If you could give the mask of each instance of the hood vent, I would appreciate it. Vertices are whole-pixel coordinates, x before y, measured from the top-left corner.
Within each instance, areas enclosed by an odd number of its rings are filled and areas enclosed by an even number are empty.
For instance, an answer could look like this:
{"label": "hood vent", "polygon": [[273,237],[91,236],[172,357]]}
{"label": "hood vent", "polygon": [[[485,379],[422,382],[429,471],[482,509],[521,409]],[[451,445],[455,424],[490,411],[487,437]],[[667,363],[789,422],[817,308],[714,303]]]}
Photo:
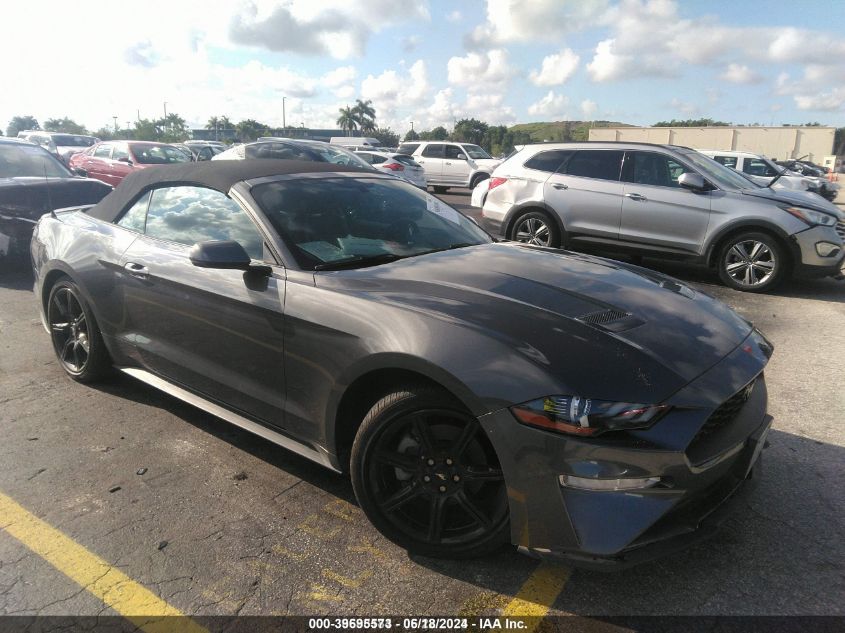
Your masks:
{"label": "hood vent", "polygon": [[575,318],[580,322],[609,331],[616,332],[620,332],[634,328],[645,323],[642,320],[623,310],[615,308],[611,308],[603,310],[589,313]]}

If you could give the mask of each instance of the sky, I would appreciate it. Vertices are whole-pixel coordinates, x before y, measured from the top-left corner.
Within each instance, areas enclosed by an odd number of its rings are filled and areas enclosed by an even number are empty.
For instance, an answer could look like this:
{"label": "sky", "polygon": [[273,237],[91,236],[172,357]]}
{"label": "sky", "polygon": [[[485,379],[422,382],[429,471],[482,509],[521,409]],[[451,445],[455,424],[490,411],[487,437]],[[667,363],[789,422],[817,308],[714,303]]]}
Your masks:
{"label": "sky", "polygon": [[149,118],[176,111],[193,127],[203,127],[209,117],[225,115],[234,121],[249,117],[272,126],[336,127],[338,110],[359,98],[372,100],[379,124],[403,135],[413,126],[418,131],[472,117],[494,124],[559,120],[611,120],[646,126],[662,120],[706,117],[741,124],[819,123],[845,127],[845,1],[804,2],[768,0],[764,3],[716,0],[427,0],[146,0],[142,2],[7,0],[2,9],[0,124],[5,128],[12,116],[32,114],[40,121],[68,116],[92,129]]}

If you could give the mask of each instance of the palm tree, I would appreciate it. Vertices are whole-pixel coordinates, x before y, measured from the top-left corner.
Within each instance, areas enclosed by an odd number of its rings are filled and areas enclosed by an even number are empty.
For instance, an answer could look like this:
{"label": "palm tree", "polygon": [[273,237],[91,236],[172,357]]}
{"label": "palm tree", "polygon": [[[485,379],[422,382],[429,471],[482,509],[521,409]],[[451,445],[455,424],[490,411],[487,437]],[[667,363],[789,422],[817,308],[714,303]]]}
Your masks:
{"label": "palm tree", "polygon": [[211,116],[208,120],[205,126],[205,129],[214,130],[218,129],[220,125],[220,118],[216,116]]}
{"label": "palm tree", "polygon": [[363,101],[360,99],[356,99],[356,105],[351,109],[355,120],[362,131],[371,132],[375,129],[375,112],[371,100]]}
{"label": "palm tree", "polygon": [[344,131],[351,132],[355,130],[357,126],[357,118],[356,120],[355,110],[347,106],[348,107],[339,109],[340,115],[336,122]]}

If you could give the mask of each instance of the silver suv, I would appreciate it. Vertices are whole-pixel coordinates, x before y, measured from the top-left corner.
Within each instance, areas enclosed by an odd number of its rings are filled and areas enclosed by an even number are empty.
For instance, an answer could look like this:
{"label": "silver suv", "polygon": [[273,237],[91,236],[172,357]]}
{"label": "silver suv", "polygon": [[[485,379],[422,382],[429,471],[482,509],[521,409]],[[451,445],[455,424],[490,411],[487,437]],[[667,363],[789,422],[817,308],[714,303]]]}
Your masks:
{"label": "silver suv", "polygon": [[743,291],[769,291],[790,274],[805,276],[842,276],[845,257],[845,213],[815,194],[760,187],[742,175],[689,148],[666,145],[594,142],[590,143],[561,143],[521,146],[496,169],[489,180],[478,185],[473,193],[473,205],[482,207],[483,222],[488,229],[514,240],[545,246],[627,253],[631,255],[680,259],[715,267],[724,284]]}
{"label": "silver suv", "polygon": [[482,148],[476,144],[444,141],[431,142],[421,141],[401,143],[397,153],[410,155],[425,171],[426,181],[439,193],[445,192],[449,187],[468,187],[472,189],[481,181],[489,178],[490,174],[502,161],[493,158]]}

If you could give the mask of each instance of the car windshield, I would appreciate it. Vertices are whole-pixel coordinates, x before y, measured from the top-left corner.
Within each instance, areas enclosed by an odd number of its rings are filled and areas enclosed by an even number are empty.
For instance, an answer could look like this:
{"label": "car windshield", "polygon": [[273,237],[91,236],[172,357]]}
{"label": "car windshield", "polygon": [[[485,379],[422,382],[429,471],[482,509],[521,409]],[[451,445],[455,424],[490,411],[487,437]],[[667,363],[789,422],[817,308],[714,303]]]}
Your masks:
{"label": "car windshield", "polygon": [[96,138],[88,136],[61,134],[54,134],[51,139],[56,146],[69,147],[91,147],[97,140]]}
{"label": "car windshield", "polygon": [[168,145],[148,144],[130,144],[130,148],[138,163],[143,164],[165,164],[190,162],[191,158],[189,153],[187,154],[179,149]]}
{"label": "car windshield", "polygon": [[342,148],[321,143],[316,143],[312,145],[308,144],[308,149],[319,155],[325,162],[346,166],[352,166],[372,170],[372,166],[360,157],[356,155],[352,152]]}
{"label": "car windshield", "polygon": [[69,178],[73,175],[57,160],[49,153],[38,146],[27,144],[10,144],[0,144],[0,178],[39,177]]}
{"label": "car windshield", "polygon": [[488,159],[492,158],[487,152],[477,145],[465,144],[461,146],[467,152],[468,156],[473,159]]}
{"label": "car windshield", "polygon": [[688,160],[706,177],[721,189],[732,191],[761,188],[760,186],[742,174],[721,164],[713,159],[708,157],[693,150],[688,151],[682,151],[681,154]]}
{"label": "car windshield", "polygon": [[313,270],[363,267],[441,250],[489,243],[493,239],[471,221],[437,198],[405,182],[393,179],[344,177],[340,178],[307,178],[270,182],[253,187],[252,194],[303,269]]}

